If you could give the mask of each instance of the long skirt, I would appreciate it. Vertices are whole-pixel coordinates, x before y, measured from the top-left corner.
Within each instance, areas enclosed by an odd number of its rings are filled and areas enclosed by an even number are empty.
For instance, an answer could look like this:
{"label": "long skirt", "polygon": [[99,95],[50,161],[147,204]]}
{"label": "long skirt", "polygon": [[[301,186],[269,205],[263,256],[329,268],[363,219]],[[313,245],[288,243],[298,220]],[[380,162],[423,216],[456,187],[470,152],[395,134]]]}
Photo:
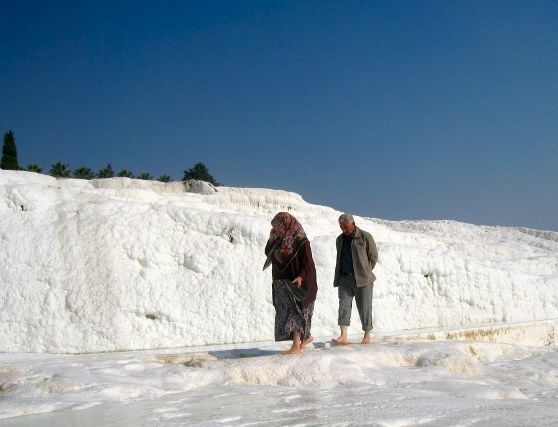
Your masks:
{"label": "long skirt", "polygon": [[280,281],[273,281],[272,285],[273,291],[273,304],[276,310],[275,319],[275,341],[284,341],[293,339],[293,332],[299,331],[302,342],[311,335],[311,322],[314,305],[313,301],[309,306],[302,308],[301,304],[295,300],[293,296]]}

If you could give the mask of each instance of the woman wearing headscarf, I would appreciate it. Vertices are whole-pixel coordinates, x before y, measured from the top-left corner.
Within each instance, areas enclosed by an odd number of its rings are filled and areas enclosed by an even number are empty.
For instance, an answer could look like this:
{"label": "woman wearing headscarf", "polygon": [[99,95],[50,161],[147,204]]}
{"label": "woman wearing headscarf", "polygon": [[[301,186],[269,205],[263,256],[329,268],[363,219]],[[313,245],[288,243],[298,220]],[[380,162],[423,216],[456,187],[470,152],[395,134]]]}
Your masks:
{"label": "woman wearing headscarf", "polygon": [[302,352],[307,344],[314,340],[310,333],[312,315],[317,292],[316,272],[310,245],[303,228],[294,216],[286,212],[279,212],[271,222],[272,228],[269,239],[265,248],[267,259],[264,269],[271,263],[273,283],[272,282],[273,302],[276,311],[275,320],[275,341],[281,341],[292,340],[292,347],[283,354],[296,354]]}

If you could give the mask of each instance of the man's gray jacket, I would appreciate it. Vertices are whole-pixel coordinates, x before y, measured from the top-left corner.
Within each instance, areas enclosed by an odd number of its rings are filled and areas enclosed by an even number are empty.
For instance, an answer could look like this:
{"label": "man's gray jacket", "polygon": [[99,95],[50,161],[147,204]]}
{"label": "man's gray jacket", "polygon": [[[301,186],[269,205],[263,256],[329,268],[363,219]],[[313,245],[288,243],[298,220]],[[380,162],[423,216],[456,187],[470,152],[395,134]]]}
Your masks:
{"label": "man's gray jacket", "polygon": [[[351,250],[354,274],[357,287],[362,287],[373,283],[376,278],[372,270],[376,264],[378,257],[378,251],[374,240],[371,234],[357,227],[351,242]],[[343,240],[343,233],[336,238],[337,257],[334,280],[334,285],[336,288],[339,284],[340,273],[339,275],[340,265],[341,251]]]}

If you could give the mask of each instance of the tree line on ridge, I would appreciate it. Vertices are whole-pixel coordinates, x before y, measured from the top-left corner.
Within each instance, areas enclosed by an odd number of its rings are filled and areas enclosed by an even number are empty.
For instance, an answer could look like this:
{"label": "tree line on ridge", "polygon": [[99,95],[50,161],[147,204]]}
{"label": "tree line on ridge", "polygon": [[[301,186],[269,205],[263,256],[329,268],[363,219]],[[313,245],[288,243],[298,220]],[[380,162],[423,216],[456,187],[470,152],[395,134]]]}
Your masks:
{"label": "tree line on ridge", "polygon": [[[96,172],[90,168],[83,165],[71,171],[68,165],[63,162],[59,161],[52,164],[48,174],[57,178],[66,178],[89,179],[100,178],[123,177],[147,180],[154,180],[155,178],[149,172],[142,172],[135,176],[131,170],[125,169],[116,172],[110,163]],[[22,170],[32,172],[43,173],[42,167],[37,164],[29,164],[25,167],[20,167],[18,159],[14,133],[10,130],[4,134],[4,143],[2,149],[2,156],[0,164],[0,169],[9,170]],[[191,168],[184,171],[183,181],[193,179],[205,181],[217,186],[222,185],[217,182],[203,162],[198,162]],[[170,182],[173,178],[169,175],[163,174],[157,180],[163,182]]]}

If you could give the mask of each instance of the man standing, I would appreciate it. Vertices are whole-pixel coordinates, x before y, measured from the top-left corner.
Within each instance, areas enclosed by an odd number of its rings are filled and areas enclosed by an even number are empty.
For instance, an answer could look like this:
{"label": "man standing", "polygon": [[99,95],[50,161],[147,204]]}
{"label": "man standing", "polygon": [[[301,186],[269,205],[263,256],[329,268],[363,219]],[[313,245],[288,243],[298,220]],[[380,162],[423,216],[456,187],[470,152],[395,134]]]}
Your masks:
{"label": "man standing", "polygon": [[345,213],[339,217],[339,225],[342,231],[336,240],[337,256],[334,281],[334,286],[338,288],[339,305],[338,322],[341,332],[340,336],[332,341],[339,346],[348,344],[347,330],[350,323],[353,297],[355,298],[364,334],[361,344],[370,344],[370,332],[373,328],[372,321],[372,307],[373,285],[376,278],[372,271],[378,259],[378,254],[375,242],[371,234],[357,227],[352,215]]}

